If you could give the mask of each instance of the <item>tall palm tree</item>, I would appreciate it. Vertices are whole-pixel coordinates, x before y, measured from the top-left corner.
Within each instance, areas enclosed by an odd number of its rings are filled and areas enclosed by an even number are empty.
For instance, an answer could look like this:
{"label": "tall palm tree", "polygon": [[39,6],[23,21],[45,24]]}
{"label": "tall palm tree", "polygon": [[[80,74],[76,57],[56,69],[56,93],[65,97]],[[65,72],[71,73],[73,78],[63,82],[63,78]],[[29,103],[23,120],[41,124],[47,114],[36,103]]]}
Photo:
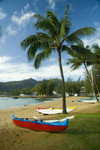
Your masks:
{"label": "tall palm tree", "polygon": [[[94,71],[98,65],[99,68],[100,64],[100,46],[97,44],[93,44],[92,47],[93,53],[96,55],[97,59],[95,61],[93,68]],[[98,94],[99,94],[99,88],[97,87]],[[95,85],[97,86],[97,84]],[[100,78],[100,75],[99,76]]]}
{"label": "tall palm tree", "polygon": [[88,66],[92,65],[96,62],[95,61],[97,58],[95,54],[91,52],[91,50],[89,46],[86,46],[85,48],[84,43],[82,43],[78,45],[73,45],[72,44],[71,49],[69,54],[73,57],[69,59],[68,60],[67,64],[72,64],[71,66],[72,70],[76,70],[77,69],[82,65],[84,65],[87,75],[88,78],[92,87],[93,92],[95,97],[97,100],[98,102],[98,99],[96,95],[95,88],[96,85],[96,89],[97,88],[95,80],[93,80],[93,78],[91,76],[90,72],[88,70]]}
{"label": "tall palm tree", "polygon": [[68,13],[69,5],[67,5],[64,15],[64,17],[60,21],[57,17],[54,12],[47,10],[46,15],[46,17],[42,16],[38,14],[35,15],[36,21],[35,26],[37,30],[41,31],[43,32],[38,32],[34,35],[31,35],[25,39],[21,42],[21,46],[25,49],[27,48],[28,49],[27,53],[29,61],[34,59],[34,66],[35,68],[39,68],[41,63],[45,58],[49,58],[50,54],[54,51],[56,51],[58,55],[58,59],[60,72],[62,80],[62,87],[63,107],[63,113],[66,113],[66,107],[65,90],[65,86],[63,70],[62,65],[61,56],[61,52],[65,50],[70,50],[68,46],[69,43],[77,42],[81,42],[81,40],[79,38],[82,36],[90,35],[94,33],[95,29],[91,27],[86,27],[79,29],[76,31],[70,34],[71,24],[71,23],[69,20],[67,13]]}

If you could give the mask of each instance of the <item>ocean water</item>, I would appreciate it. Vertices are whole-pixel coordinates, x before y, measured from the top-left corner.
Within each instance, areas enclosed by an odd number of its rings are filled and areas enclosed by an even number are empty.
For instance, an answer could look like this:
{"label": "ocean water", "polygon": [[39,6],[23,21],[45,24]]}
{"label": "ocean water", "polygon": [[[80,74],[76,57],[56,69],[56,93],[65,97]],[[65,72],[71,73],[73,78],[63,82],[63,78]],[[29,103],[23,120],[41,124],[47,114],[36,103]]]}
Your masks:
{"label": "ocean water", "polygon": [[33,105],[41,103],[48,102],[53,100],[57,100],[57,98],[20,98],[16,99],[9,97],[0,97],[0,109],[10,108],[23,107],[21,106]]}

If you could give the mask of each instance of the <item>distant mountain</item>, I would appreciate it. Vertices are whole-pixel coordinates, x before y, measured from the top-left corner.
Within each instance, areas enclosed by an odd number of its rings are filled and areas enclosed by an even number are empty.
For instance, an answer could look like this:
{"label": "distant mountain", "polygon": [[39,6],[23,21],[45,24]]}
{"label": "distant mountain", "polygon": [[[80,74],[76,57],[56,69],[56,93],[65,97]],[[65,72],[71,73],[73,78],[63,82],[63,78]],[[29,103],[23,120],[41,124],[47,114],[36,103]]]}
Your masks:
{"label": "distant mountain", "polygon": [[24,88],[30,88],[31,89],[39,82],[31,78],[30,79],[22,80],[23,81],[18,81],[4,82],[0,82],[0,93],[6,92],[7,93],[11,93],[12,91],[13,90],[17,88],[17,89],[22,90]]}
{"label": "distant mountain", "polygon": [[23,81],[18,81],[4,82],[0,82],[0,95],[6,95],[11,94],[14,89],[19,89],[21,92],[23,88],[28,88],[32,89],[37,83],[45,81],[47,82],[51,80],[52,81],[53,81],[57,84],[61,83],[61,80],[56,78],[55,79],[51,79],[47,80],[37,81],[31,78],[30,79],[22,80]]}

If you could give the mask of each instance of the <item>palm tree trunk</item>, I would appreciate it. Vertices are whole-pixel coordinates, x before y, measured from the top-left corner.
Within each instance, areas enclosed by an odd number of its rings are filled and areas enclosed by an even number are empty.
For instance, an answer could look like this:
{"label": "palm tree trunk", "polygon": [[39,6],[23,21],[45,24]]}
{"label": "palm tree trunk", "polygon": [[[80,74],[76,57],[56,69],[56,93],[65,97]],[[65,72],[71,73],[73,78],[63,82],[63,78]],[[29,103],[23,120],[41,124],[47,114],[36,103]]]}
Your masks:
{"label": "palm tree trunk", "polygon": [[99,102],[99,99],[97,97],[94,85],[95,85],[95,83],[93,77],[93,71],[91,72],[92,76],[92,84],[94,93],[95,99],[96,97],[97,102]]}
{"label": "palm tree trunk", "polygon": [[92,80],[91,77],[87,68],[87,66],[84,61],[84,64],[86,71],[88,77],[91,84]]}
{"label": "palm tree trunk", "polygon": [[92,90],[94,94],[95,99],[96,97],[97,102],[99,102],[99,101],[96,94],[94,86],[94,82],[91,77],[87,68],[87,66],[85,62],[84,61],[84,65],[86,70],[87,75],[92,86]]}
{"label": "palm tree trunk", "polygon": [[98,95],[100,93],[96,82],[94,78],[94,83],[96,87]]}
{"label": "palm tree trunk", "polygon": [[62,95],[63,99],[62,103],[63,107],[63,112],[64,114],[67,113],[66,107],[66,103],[65,90],[65,85],[64,78],[62,65],[61,60],[61,55],[60,48],[57,49],[58,55],[59,67],[62,80]]}

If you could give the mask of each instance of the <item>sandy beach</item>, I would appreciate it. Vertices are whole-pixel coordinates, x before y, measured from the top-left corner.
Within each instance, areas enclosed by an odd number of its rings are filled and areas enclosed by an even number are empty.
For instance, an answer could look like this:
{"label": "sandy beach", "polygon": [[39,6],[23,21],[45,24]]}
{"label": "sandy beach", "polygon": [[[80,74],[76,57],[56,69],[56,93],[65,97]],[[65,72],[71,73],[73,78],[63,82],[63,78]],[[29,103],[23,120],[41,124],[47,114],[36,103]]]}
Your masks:
{"label": "sandy beach", "polygon": [[[38,116],[37,117],[46,119],[47,118],[49,119],[56,118],[56,115],[47,115],[43,116],[43,115],[38,113],[35,108],[36,106],[51,107],[61,107],[62,105],[62,103],[61,98],[60,100],[49,102],[43,104],[39,104],[34,106],[25,106],[20,108],[16,108],[2,109],[0,111],[0,150],[25,150],[37,150],[37,146],[39,138],[40,136],[44,136],[43,137],[48,134],[48,137],[50,134],[43,132],[32,131],[28,129],[21,128],[16,126],[12,123],[12,116],[13,114],[18,117],[22,117],[31,118],[34,116]],[[77,106],[77,109],[74,111],[68,114],[64,115],[65,116],[70,115],[68,116],[78,113],[93,113],[100,112],[100,108],[99,107],[97,108],[98,103],[94,104],[90,104],[78,102],[76,101],[82,97],[67,97],[67,106]],[[59,118],[63,117],[62,116],[62,114],[59,114]],[[43,149],[42,147],[41,150]],[[36,140],[37,138],[38,140]],[[57,116],[58,118],[58,115]]]}

